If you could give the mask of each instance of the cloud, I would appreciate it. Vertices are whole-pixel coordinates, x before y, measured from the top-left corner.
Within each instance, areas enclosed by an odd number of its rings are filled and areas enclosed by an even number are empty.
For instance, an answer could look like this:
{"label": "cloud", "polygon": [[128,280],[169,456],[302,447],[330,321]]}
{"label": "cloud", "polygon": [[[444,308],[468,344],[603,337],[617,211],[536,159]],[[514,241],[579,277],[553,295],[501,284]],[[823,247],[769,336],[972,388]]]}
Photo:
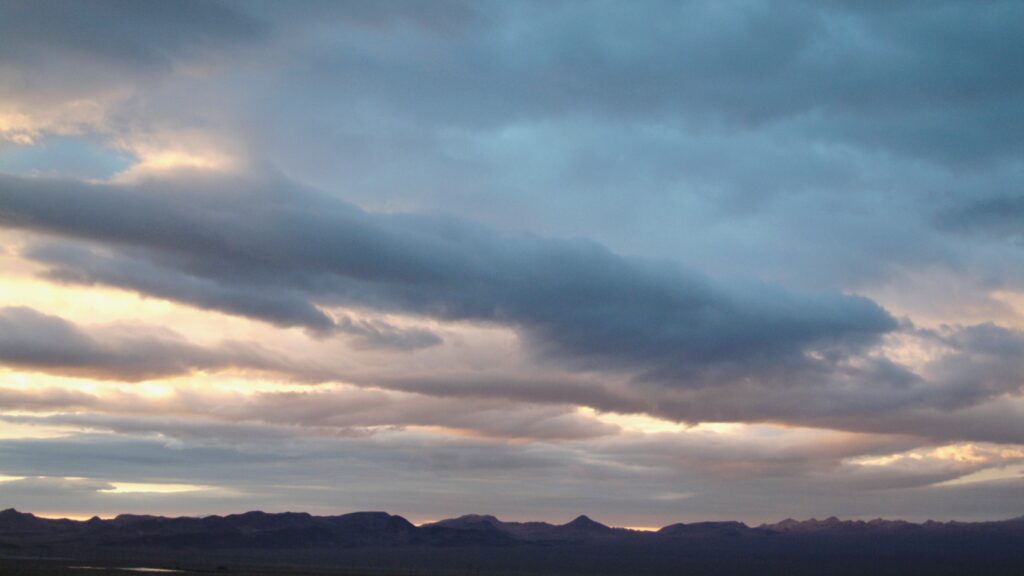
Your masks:
{"label": "cloud", "polygon": [[23,307],[0,308],[0,359],[5,365],[56,374],[80,376],[106,380],[137,381],[188,374],[195,371],[214,371],[232,368],[292,374],[301,372],[298,367],[262,346],[239,342],[225,342],[210,348],[191,344],[173,331],[137,325],[117,325],[85,330],[60,318]]}
{"label": "cloud", "polygon": [[1024,195],[998,195],[990,198],[972,201],[964,205],[949,209],[940,215],[939,224],[955,232],[968,233],[997,238],[1008,238],[1020,242],[1024,229]]}
{"label": "cloud", "polygon": [[[22,70],[43,61],[43,78],[56,79],[63,69],[53,63],[83,59],[92,67],[118,65],[140,74],[183,60],[204,64],[229,55],[246,64],[253,55],[231,53],[239,44],[257,53],[291,51],[303,60],[285,73],[304,88],[298,96],[309,102],[330,96],[340,105],[391,111],[435,125],[477,127],[581,113],[599,117],[717,121],[750,128],[815,114],[822,120],[808,130],[811,137],[885,145],[939,158],[1000,156],[1018,149],[1012,134],[1017,124],[999,122],[1019,99],[1020,42],[1012,32],[1022,10],[1013,2],[946,2],[940,7],[916,4],[885,10],[848,3],[819,4],[793,0],[770,9],[745,3],[691,2],[653,2],[629,9],[614,6],[590,7],[565,3],[554,7],[530,2],[483,6],[462,2],[439,2],[429,9],[403,3],[285,6],[188,1],[174,11],[155,3],[100,2],[87,11],[52,2],[7,5],[4,16],[7,58]],[[330,22],[333,34],[295,34]]]}
{"label": "cloud", "polygon": [[217,67],[226,53],[266,38],[269,31],[265,23],[220,1],[207,2],[187,0],[172,9],[156,1],[129,2],[101,0],[90,6],[67,6],[58,1],[44,0],[40,2],[12,2],[0,7],[0,34],[9,40],[0,49],[0,66],[5,72],[0,82],[4,112],[0,114],[0,137],[25,146],[44,140],[46,135],[100,134],[123,145],[127,142],[118,132],[142,128],[140,123],[123,112],[140,104],[136,97],[154,84],[183,71],[196,72]]}
{"label": "cloud", "polygon": [[[206,3],[176,14],[165,32],[142,35],[162,8],[144,5],[95,22],[93,34],[143,44],[137,51],[186,62],[158,82],[138,82],[142,74],[125,72],[117,54],[109,55],[117,86],[133,85],[115,104],[95,95],[83,81],[64,82],[61,94],[102,109],[102,121],[82,124],[109,136],[112,145],[136,150],[154,140],[177,149],[196,146],[182,131],[197,131],[257,163],[268,162],[301,180],[371,207],[442,209],[505,228],[595,239],[619,252],[679,259],[710,273],[743,274],[815,289],[863,291],[918,266],[979,266],[992,283],[1006,257],[984,256],[990,247],[970,245],[932,229],[933,210],[945,202],[1016,187],[1020,96],[1018,6],[1008,2],[946,2],[939,8],[916,4],[886,10],[846,3],[816,4],[793,0],[770,10],[743,3],[652,3],[628,10],[528,3],[485,6],[450,1],[425,10],[402,3],[287,6]],[[74,62],[75,52],[57,31],[81,21],[75,11],[59,13],[46,3],[47,26],[29,46],[56,44],[61,53],[46,62]],[[39,75],[59,81],[76,75],[43,69]],[[14,70],[33,79],[33,68],[13,60]],[[97,78],[95,63],[74,68]]]}
{"label": "cloud", "polygon": [[[24,476],[67,474],[75,467],[101,478],[103,465],[139,481],[168,481],[167,471],[245,487],[247,502],[359,508],[384,497],[399,512],[418,510],[429,517],[467,506],[610,513],[642,524],[694,515],[960,514],[998,516],[1020,498],[1019,483],[934,486],[975,469],[921,451],[962,441],[1019,444],[1024,435],[1022,338],[1004,295],[1024,292],[1020,189],[1024,10],[1015,2],[874,3],[785,1],[771,5],[699,0],[631,5],[530,2],[341,3],[99,2],[84,7],[49,1],[0,5],[0,167],[23,174],[52,173],[65,179],[0,177],[0,220],[8,259],[67,290],[93,283],[264,322],[251,341],[214,341],[173,325],[69,323],[58,306],[0,310],[0,363],[17,370],[98,379],[94,396],[29,373],[27,388],[0,388],[0,409],[24,411],[18,424],[93,430],[83,436],[0,448],[0,467],[16,462]],[[814,427],[812,434],[640,439],[577,406],[684,422],[735,421]],[[230,371],[291,382],[341,381],[362,389],[320,386],[278,394],[201,394],[194,388]],[[71,486],[39,479],[35,503],[65,491],[94,506],[115,506]],[[157,400],[118,383],[155,378],[174,390]],[[903,455],[879,470],[850,460]],[[272,486],[308,484],[311,476],[331,482],[283,494]],[[179,500],[209,513],[197,494]]]}
{"label": "cloud", "polygon": [[252,420],[343,433],[364,433],[373,427],[431,426],[498,438],[584,438],[616,433],[616,428],[572,414],[578,405],[621,414],[646,414],[674,422],[779,422],[858,432],[904,435],[936,441],[1017,442],[1021,434],[1015,401],[1021,399],[1020,332],[987,325],[901,333],[905,344],[916,341],[937,347],[937,353],[916,367],[895,363],[873,350],[868,357],[859,356],[836,363],[783,363],[767,368],[754,379],[740,377],[745,366],[711,367],[683,386],[589,373],[497,367],[486,370],[436,364],[444,359],[425,359],[429,375],[409,372],[413,367],[359,367],[335,363],[314,353],[309,359],[285,356],[258,346],[230,342],[205,348],[191,344],[172,332],[140,326],[114,325],[84,330],[58,318],[25,309],[9,308],[0,312],[0,323],[8,329],[0,340],[0,357],[8,366],[122,382],[171,377],[200,371],[239,370],[267,374],[297,382],[341,381],[360,387],[332,393],[318,390],[214,399],[177,392],[156,402],[122,393],[101,398],[56,388],[29,394],[0,390],[5,407],[27,410],[54,409],[128,413],[148,411],[207,417],[212,414],[202,406],[216,405],[217,417],[240,423]]}
{"label": "cloud", "polygon": [[355,318],[350,315],[341,315],[334,318],[336,329],[354,337],[358,345],[365,348],[404,350],[414,350],[433,346],[443,343],[443,338],[434,332],[420,328],[406,329],[401,329],[386,321],[378,319],[367,319]]}
{"label": "cloud", "polygon": [[47,411],[51,410],[70,411],[101,407],[105,402],[97,396],[85,392],[69,390],[61,387],[35,387],[30,390],[6,388],[0,388],[0,403],[5,410],[24,411]]}
{"label": "cloud", "polygon": [[187,0],[173,10],[157,1],[125,2],[116,0],[96,2],[92,7],[65,6],[59,1],[44,0],[30,3],[16,2],[3,6],[1,31],[10,41],[0,53],[0,58],[45,65],[45,61],[33,60],[44,54],[68,54],[87,55],[95,60],[120,61],[141,70],[169,66],[175,57],[212,46],[257,40],[265,33],[266,26],[254,18],[231,8],[224,3]]}
{"label": "cloud", "polygon": [[942,407],[971,405],[979,400],[1008,395],[1017,396],[1024,390],[1024,331],[1002,328],[990,323],[954,329],[947,328],[933,335],[953,351],[930,364],[924,371],[935,383],[935,387],[945,390],[947,404]]}
{"label": "cloud", "polygon": [[[160,438],[177,447],[260,450],[276,444],[288,454],[297,439],[317,443],[332,438],[355,442],[361,439],[393,437],[397,431],[428,427],[440,442],[453,437],[437,430],[460,431],[501,444],[512,438],[569,450],[575,457],[599,461],[613,468],[617,466],[740,482],[758,478],[804,478],[860,490],[894,489],[935,484],[1021,462],[1024,454],[1018,442],[1015,447],[984,443],[958,444],[959,432],[930,436],[919,431],[849,432],[791,426],[737,425],[720,430],[714,427],[681,428],[673,432],[625,432],[618,426],[566,406],[544,407],[486,399],[434,398],[355,388],[249,394],[196,390],[179,389],[159,397],[144,397],[125,392],[70,396],[59,390],[0,390],[0,397],[10,408],[49,415],[5,415],[1,419],[15,425]],[[957,425],[951,419],[945,428]]]}
{"label": "cloud", "polygon": [[[623,413],[641,412],[676,421],[794,422],[855,430],[882,428],[914,411],[959,411],[1003,395],[1020,395],[1018,331],[982,325],[927,332],[898,322],[867,298],[830,293],[798,294],[758,282],[715,280],[669,262],[620,256],[592,242],[505,233],[453,218],[409,213],[372,213],[275,176],[258,179],[190,175],[113,184],[9,176],[0,179],[0,212],[4,225],[59,239],[31,244],[22,255],[47,266],[47,277],[69,283],[101,283],[202,307],[259,319],[281,327],[302,327],[319,338],[339,332],[399,351],[439,345],[440,338],[418,329],[402,332],[391,325],[330,312],[338,306],[424,317],[439,321],[500,325],[514,329],[537,370],[524,377],[512,376],[508,368],[485,370],[427,364],[432,376],[382,369],[324,366],[318,377],[404,390],[437,397],[494,398],[551,405],[574,404]],[[938,343],[947,352],[917,368],[892,359],[883,339],[894,335]],[[1006,422],[971,438],[992,439],[1013,433]],[[927,424],[922,434],[938,433]]]}
{"label": "cloud", "polygon": [[328,334],[338,326],[320,307],[341,304],[427,316],[443,320],[503,323],[521,329],[545,355],[576,360],[584,366],[637,369],[652,377],[684,386],[707,367],[731,365],[746,373],[787,362],[803,362],[811,350],[836,359],[857,352],[897,326],[887,313],[868,299],[836,294],[798,295],[758,283],[724,285],[669,263],[621,257],[594,243],[505,235],[455,219],[408,214],[374,214],[279,179],[267,182],[227,180],[155,181],[133,185],[87,184],[69,181],[4,177],[0,183],[0,213],[7,226],[100,243],[102,249],[62,243],[27,250],[28,257],[49,265],[51,278],[78,283],[100,282],[199,306],[262,319],[281,326],[298,326]]}
{"label": "cloud", "polygon": [[[1000,480],[953,486],[926,486],[898,482],[910,472],[922,477],[942,462],[925,461],[914,473],[914,461],[908,458],[888,473],[882,468],[871,482],[850,481],[851,468],[835,465],[842,457],[885,454],[912,446],[905,440],[836,435],[826,435],[824,447],[814,441],[819,431],[763,430],[751,436],[719,438],[713,433],[670,435],[661,438],[597,440],[598,444],[523,444],[390,432],[371,437],[293,439],[264,435],[259,442],[212,445],[189,435],[181,442],[135,435],[144,423],[139,423],[119,435],[89,433],[67,438],[0,440],[5,475],[86,478],[75,486],[49,486],[71,494],[48,503],[37,495],[60,496],[51,490],[13,489],[0,482],[0,492],[10,505],[43,512],[79,499],[73,510],[116,512],[128,511],[153,512],[177,505],[177,513],[224,513],[246,507],[277,510],[300,509],[326,513],[375,507],[427,519],[447,510],[492,512],[506,517],[556,519],[596,509],[646,525],[726,517],[756,522],[779,519],[788,515],[819,516],[835,513],[845,516],[975,517],[1004,516],[1019,495],[1019,481]],[[104,493],[100,503],[81,492],[102,489],[116,482],[185,484],[228,488],[232,498],[212,498],[198,491],[145,500],[133,500],[130,494]],[[472,488],[483,483],[493,488],[488,494]],[[970,496],[977,505],[964,505],[961,498]],[[156,420],[158,428],[171,422]]]}
{"label": "cloud", "polygon": [[283,392],[222,392],[175,388],[155,397],[119,390],[89,394],[50,387],[37,389],[0,388],[0,400],[4,409],[26,412],[57,412],[49,416],[0,414],[0,419],[17,424],[55,426],[126,433],[150,433],[195,443],[224,444],[246,444],[303,433],[312,436],[367,436],[391,430],[411,428],[429,428],[469,436],[521,441],[557,441],[589,439],[619,433],[620,427],[579,413],[573,404],[540,405],[489,398],[430,397],[416,394],[349,387]]}

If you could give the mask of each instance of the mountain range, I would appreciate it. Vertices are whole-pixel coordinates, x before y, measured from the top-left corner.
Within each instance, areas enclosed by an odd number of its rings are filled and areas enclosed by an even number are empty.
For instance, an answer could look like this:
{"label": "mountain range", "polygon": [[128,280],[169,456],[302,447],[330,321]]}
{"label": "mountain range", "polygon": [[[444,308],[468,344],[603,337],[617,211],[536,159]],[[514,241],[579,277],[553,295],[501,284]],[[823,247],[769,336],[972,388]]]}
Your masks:
{"label": "mountain range", "polygon": [[557,525],[544,522],[507,522],[490,515],[468,515],[417,526],[400,516],[381,512],[358,512],[334,516],[314,516],[307,513],[269,513],[257,511],[224,516],[180,517],[123,514],[111,519],[92,518],[86,521],[42,518],[12,509],[0,511],[0,549],[17,549],[66,545],[244,549],[249,548],[284,548],[389,546],[495,546],[595,542],[633,542],[664,543],[680,539],[822,537],[862,537],[867,536],[918,537],[1009,535],[1020,537],[1024,546],[1024,516],[1009,520],[985,522],[934,522],[915,523],[899,520],[844,521],[834,517],[823,520],[787,520],[752,527],[738,521],[678,523],[666,526],[654,532],[610,527],[582,515],[565,524]]}
{"label": "mountain range", "polygon": [[379,512],[359,512],[334,516],[315,516],[304,513],[267,513],[258,511],[223,516],[175,517],[124,514],[111,519],[94,518],[84,521],[44,518],[10,509],[0,512],[0,574],[26,576],[80,575],[82,566],[110,573],[123,573],[124,567],[145,566],[195,573],[226,571],[245,575],[356,574],[438,576],[487,575],[550,576],[770,575],[982,575],[1019,576],[1024,573],[1024,517],[992,522],[910,522],[899,520],[788,520],[755,526],[733,521],[675,523],[652,532],[610,527],[582,515],[564,525],[544,522],[508,522],[489,515],[468,515],[417,526],[400,516]]}

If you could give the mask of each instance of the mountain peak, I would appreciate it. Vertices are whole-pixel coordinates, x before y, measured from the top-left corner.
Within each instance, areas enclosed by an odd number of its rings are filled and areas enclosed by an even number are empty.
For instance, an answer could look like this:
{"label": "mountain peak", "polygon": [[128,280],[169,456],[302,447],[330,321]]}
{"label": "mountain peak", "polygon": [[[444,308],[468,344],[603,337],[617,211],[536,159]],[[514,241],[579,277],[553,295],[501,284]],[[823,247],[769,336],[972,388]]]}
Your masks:
{"label": "mountain peak", "polygon": [[578,530],[597,531],[606,531],[611,529],[607,526],[595,521],[585,515],[581,515],[570,522],[564,525],[564,527],[571,528]]}
{"label": "mountain peak", "polygon": [[505,527],[505,524],[493,515],[467,514],[458,517],[437,521],[432,525],[453,528],[476,528],[487,527],[500,528]]}
{"label": "mountain peak", "polygon": [[495,523],[500,522],[497,517],[487,514],[466,514],[455,519],[467,522],[486,522]]}
{"label": "mountain peak", "polygon": [[458,518],[465,520],[473,520],[479,522],[501,522],[497,517],[490,515],[465,515]]}
{"label": "mountain peak", "polygon": [[737,521],[706,521],[687,524],[683,523],[678,523],[666,526],[660,529],[657,533],[667,535],[736,535],[749,532],[750,528],[745,523]]}
{"label": "mountain peak", "polygon": [[34,517],[31,513],[24,513],[20,512],[14,508],[9,508],[4,510],[0,511],[0,519],[17,519]]}

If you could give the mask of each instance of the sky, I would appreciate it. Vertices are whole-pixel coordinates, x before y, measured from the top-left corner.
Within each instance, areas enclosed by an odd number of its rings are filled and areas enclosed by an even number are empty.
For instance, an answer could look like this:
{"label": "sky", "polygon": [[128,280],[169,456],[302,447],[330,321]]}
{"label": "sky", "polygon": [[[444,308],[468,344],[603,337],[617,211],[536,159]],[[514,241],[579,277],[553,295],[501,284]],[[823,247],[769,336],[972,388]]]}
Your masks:
{"label": "sky", "polygon": [[0,11],[0,506],[77,519],[131,512],[177,515],[290,510],[324,514],[383,509],[419,523],[473,512],[564,523],[581,513],[615,526],[656,527],[679,521],[734,519],[755,523],[798,517],[996,520],[1024,514],[1024,27],[1024,3],[976,0],[923,2],[577,1],[288,2],[3,0]]}

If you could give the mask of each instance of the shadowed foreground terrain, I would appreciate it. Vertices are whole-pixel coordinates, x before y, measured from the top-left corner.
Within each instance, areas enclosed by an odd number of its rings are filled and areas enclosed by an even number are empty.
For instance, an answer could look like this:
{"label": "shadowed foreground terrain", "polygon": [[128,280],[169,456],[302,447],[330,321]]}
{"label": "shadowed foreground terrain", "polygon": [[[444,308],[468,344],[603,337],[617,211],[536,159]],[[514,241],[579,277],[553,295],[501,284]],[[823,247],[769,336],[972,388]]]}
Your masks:
{"label": "shadowed foreground terrain", "polygon": [[195,518],[122,515],[110,520],[92,519],[84,522],[45,519],[12,510],[0,511],[0,575],[143,574],[137,568],[254,575],[343,574],[475,575],[494,574],[682,574],[709,575],[770,574],[1024,574],[1024,517],[1000,522],[958,523],[886,521],[792,520],[753,527],[737,522],[708,522],[668,525],[655,533],[611,528],[583,516],[567,524],[503,522],[491,516],[470,515],[417,527],[401,517],[375,511],[322,517],[301,513],[268,514],[263,512]]}

